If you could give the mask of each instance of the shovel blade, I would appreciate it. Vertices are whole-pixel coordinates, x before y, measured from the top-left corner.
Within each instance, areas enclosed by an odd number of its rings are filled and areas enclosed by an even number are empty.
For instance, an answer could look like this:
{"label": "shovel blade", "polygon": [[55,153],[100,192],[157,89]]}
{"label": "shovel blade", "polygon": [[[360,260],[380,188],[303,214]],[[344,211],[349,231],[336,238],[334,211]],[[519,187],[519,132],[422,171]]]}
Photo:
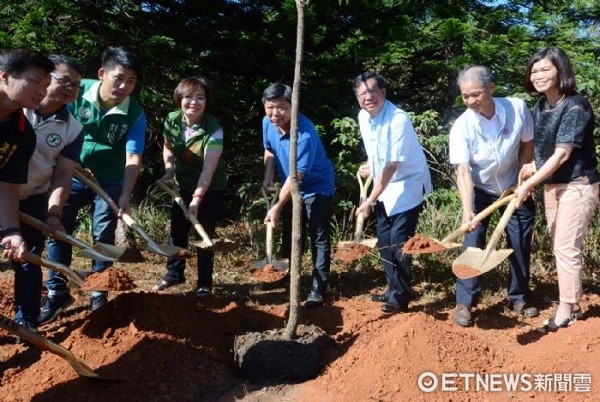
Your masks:
{"label": "shovel blade", "polygon": [[285,271],[289,270],[289,259],[280,259],[282,260],[273,259],[270,263],[265,259],[261,260],[254,260],[250,262],[251,267],[255,269],[262,269],[270,264],[276,270],[281,271]]}
{"label": "shovel blade", "polygon": [[513,251],[512,249],[508,249],[492,250],[487,256],[485,251],[474,247],[468,247],[453,263],[452,268],[455,275],[460,279],[468,279],[476,277],[485,273],[493,269],[502,263]]}
{"label": "shovel blade", "polygon": [[100,261],[115,262],[117,259],[107,256],[104,255],[92,249],[83,249],[82,251],[78,253],[78,256],[85,258]]}

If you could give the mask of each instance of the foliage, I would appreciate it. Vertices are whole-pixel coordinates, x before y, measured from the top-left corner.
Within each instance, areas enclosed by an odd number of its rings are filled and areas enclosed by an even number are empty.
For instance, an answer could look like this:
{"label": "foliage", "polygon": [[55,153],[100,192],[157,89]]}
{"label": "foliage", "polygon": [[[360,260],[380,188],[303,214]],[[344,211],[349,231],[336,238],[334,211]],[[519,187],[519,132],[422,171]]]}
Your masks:
{"label": "foliage", "polygon": [[[523,76],[528,59],[535,50],[549,45],[562,47],[573,60],[580,91],[589,98],[598,116],[600,107],[599,68],[599,37],[600,3],[593,0],[557,1],[509,0],[502,2],[484,0],[410,1],[388,0],[321,0],[306,7],[301,109],[318,127],[329,155],[336,165],[337,183],[335,221],[345,229],[359,195],[354,176],[357,166],[365,159],[355,121],[358,110],[352,91],[352,78],[367,69],[379,71],[388,81],[388,98],[411,114],[415,127],[426,150],[437,191],[455,188],[446,150],[449,127],[463,108],[455,83],[457,69],[473,63],[489,65],[497,78],[497,95],[522,95]],[[269,83],[279,81],[292,82],[293,75],[296,25],[296,4],[294,0],[93,0],[0,0],[0,48],[25,47],[48,52],[61,52],[77,57],[90,77],[96,76],[102,50],[109,45],[123,45],[137,52],[146,62],[137,95],[146,109],[149,125],[147,147],[142,174],[136,191],[138,202],[146,196],[144,192],[162,173],[161,147],[163,119],[175,106],[170,95],[179,79],[191,75],[205,75],[212,84],[211,112],[217,116],[225,131],[225,159],[230,179],[224,216],[231,219],[250,218],[260,213],[260,186],[262,175],[261,119],[263,115],[260,99],[262,91]]]}

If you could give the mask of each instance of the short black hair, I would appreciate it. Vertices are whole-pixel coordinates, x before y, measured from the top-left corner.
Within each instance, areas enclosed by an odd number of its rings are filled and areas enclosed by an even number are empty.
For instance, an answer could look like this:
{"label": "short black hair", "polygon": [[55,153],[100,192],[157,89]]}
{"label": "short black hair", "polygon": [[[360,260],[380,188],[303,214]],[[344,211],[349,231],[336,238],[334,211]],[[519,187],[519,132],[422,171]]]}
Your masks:
{"label": "short black hair", "polygon": [[558,79],[559,91],[561,94],[570,95],[576,92],[576,80],[572,65],[568,56],[562,49],[555,47],[548,47],[535,52],[529,61],[524,79],[524,87],[526,91],[532,95],[539,95],[530,79],[531,75],[531,71],[534,64],[543,59],[547,59],[556,67],[558,74]]}
{"label": "short black hair", "polygon": [[174,91],[173,98],[177,106],[180,106],[182,99],[186,96],[191,94],[195,92],[201,87],[204,91],[207,106],[210,100],[210,88],[208,81],[203,77],[199,76],[195,76],[182,79],[179,83]]}
{"label": "short black hair", "polygon": [[53,62],[55,70],[59,65],[66,65],[71,69],[75,71],[80,75],[83,76],[83,70],[80,64],[72,58],[63,54],[52,54],[47,57]]}
{"label": "short black hair", "polygon": [[39,52],[27,49],[13,49],[0,52],[0,71],[5,71],[10,75],[16,77],[28,69],[37,68],[42,70],[49,74],[54,70],[54,65],[48,57]]}
{"label": "short black hair", "polygon": [[387,85],[385,79],[379,74],[375,72],[371,71],[367,71],[360,74],[354,79],[354,83],[353,90],[356,96],[356,90],[359,85],[366,82],[369,79],[375,79],[378,88],[385,89]]}
{"label": "short black hair", "polygon": [[292,92],[292,88],[288,85],[280,83],[274,83],[268,87],[263,91],[262,100],[263,105],[267,100],[283,97],[291,104]]}
{"label": "short black hair", "polygon": [[122,47],[114,47],[110,46],[105,50],[102,56],[102,68],[109,70],[113,69],[119,65],[133,70],[136,74],[138,79],[140,79],[142,70],[142,62],[134,53]]}

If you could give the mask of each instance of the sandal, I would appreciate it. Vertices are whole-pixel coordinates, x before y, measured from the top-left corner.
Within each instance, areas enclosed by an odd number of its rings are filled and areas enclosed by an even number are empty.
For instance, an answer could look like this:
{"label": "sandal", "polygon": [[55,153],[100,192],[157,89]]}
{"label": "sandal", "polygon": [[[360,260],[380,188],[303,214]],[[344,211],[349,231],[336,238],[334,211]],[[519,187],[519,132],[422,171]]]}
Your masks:
{"label": "sandal", "polygon": [[153,288],[154,291],[162,291],[167,289],[173,286],[181,284],[185,282],[185,279],[180,281],[167,281],[163,279],[156,285]]}
{"label": "sandal", "polygon": [[561,323],[559,324],[556,323],[553,317],[544,321],[544,325],[542,328],[543,331],[547,333],[548,332],[555,332],[562,328],[566,328],[575,322],[575,321],[572,316],[570,316]]}

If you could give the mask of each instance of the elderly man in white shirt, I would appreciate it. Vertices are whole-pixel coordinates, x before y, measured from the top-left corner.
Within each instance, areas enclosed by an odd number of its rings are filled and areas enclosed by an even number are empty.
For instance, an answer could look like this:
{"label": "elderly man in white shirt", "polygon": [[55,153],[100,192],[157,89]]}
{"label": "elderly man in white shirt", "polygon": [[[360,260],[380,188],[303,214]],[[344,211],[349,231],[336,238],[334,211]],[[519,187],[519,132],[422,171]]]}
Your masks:
{"label": "elderly man in white shirt", "polygon": [[[516,98],[493,98],[494,84],[492,74],[488,68],[483,66],[473,66],[460,71],[457,81],[466,110],[454,123],[450,131],[449,150],[450,162],[457,167],[457,184],[463,210],[462,222],[470,224],[470,231],[463,241],[463,251],[468,247],[483,248],[490,219],[486,219],[479,224],[473,222],[474,216],[499,198],[504,190],[517,184],[520,167],[533,157],[533,119],[523,100]],[[529,305],[530,256],[535,210],[533,202],[530,198],[527,203],[518,208],[512,216],[506,228],[509,245],[513,252],[509,258],[510,277],[507,296],[515,313],[528,317],[538,316],[538,309]],[[472,326],[471,308],[477,305],[481,291],[480,279],[456,280],[456,308],[452,317],[455,323],[462,326]]]}
{"label": "elderly man in white shirt", "polygon": [[421,211],[425,195],[431,193],[432,188],[429,170],[423,150],[407,113],[386,100],[386,84],[382,77],[372,72],[366,72],[355,78],[354,91],[361,110],[358,116],[360,130],[368,157],[368,163],[360,168],[361,175],[365,176],[372,172],[374,186],[370,194],[357,210],[357,214],[368,216],[372,208],[376,210],[378,220],[377,229],[378,244],[381,260],[385,270],[388,288],[384,295],[373,295],[373,300],[383,302],[381,309],[387,313],[407,312],[410,296],[411,272],[411,260],[409,255],[402,255],[402,245],[415,233],[418,217]]}

